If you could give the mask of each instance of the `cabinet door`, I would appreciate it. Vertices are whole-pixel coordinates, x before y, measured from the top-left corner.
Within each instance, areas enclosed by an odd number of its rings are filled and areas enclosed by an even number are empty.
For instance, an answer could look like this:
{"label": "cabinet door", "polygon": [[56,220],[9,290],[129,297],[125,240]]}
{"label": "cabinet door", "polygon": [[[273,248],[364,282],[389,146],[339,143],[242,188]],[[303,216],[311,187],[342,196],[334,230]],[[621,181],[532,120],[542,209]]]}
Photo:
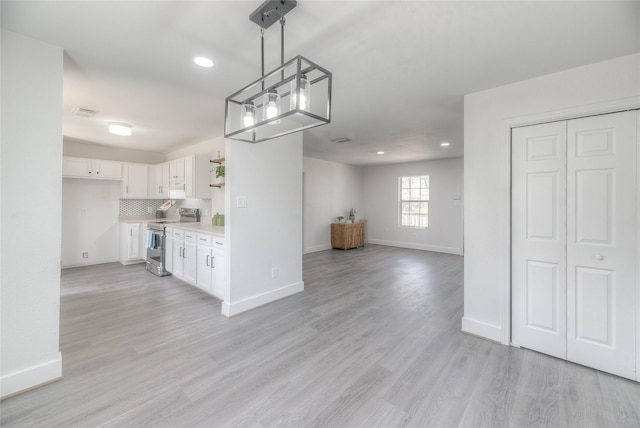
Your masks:
{"label": "cabinet door", "polygon": [[197,266],[197,247],[196,243],[192,242],[187,242],[185,241],[183,253],[184,266],[183,275],[183,279],[188,282],[192,284],[196,284]]}
{"label": "cabinet door", "polygon": [[211,285],[212,275],[212,265],[213,259],[212,248],[207,246],[198,245],[197,250],[197,280],[196,285],[208,292],[212,291]]}
{"label": "cabinet door", "polygon": [[92,177],[92,161],[89,159],[78,158],[68,157],[63,157],[62,175],[68,177]]}
{"label": "cabinet door", "polygon": [[161,168],[161,179],[160,192],[158,196],[162,198],[168,198],[168,192],[170,188],[170,166],[168,162],[166,162],[158,166]]}
{"label": "cabinet door", "polygon": [[127,243],[127,260],[134,260],[142,258],[141,253],[141,224],[137,223],[127,224],[127,237],[126,235]]}
{"label": "cabinet door", "polygon": [[164,256],[165,270],[173,274],[174,266],[173,262],[174,256],[174,240],[171,236],[166,236],[165,241],[165,246],[164,250],[165,252]]}
{"label": "cabinet door", "polygon": [[150,194],[152,197],[159,198],[167,198],[170,187],[170,172],[169,163],[165,161],[165,163],[154,166],[154,175],[153,188]]}
{"label": "cabinet door", "polygon": [[184,276],[184,258],[183,253],[184,249],[184,240],[173,239],[173,264],[172,268],[173,268],[172,272],[176,277],[183,278]]}
{"label": "cabinet door", "polygon": [[185,181],[185,158],[180,158],[182,159],[177,159],[170,162],[170,174],[171,182],[180,181]]}
{"label": "cabinet door", "polygon": [[110,179],[122,179],[122,164],[123,163],[119,162],[100,160],[95,160],[94,163],[95,178]]}
{"label": "cabinet door", "polygon": [[224,300],[225,268],[224,270],[225,255],[224,250],[216,248],[213,253],[213,262],[212,267],[214,272],[213,272],[211,288],[212,288],[212,294],[221,299]]}
{"label": "cabinet door", "polygon": [[147,187],[148,172],[146,165],[125,164],[124,167],[123,198],[142,199],[147,197]]}

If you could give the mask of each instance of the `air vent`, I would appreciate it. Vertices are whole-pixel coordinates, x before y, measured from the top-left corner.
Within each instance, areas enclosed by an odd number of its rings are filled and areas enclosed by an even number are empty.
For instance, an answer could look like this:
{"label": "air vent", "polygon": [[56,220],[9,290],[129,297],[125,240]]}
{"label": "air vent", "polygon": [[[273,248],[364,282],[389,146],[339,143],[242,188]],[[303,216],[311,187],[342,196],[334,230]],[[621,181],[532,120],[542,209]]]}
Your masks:
{"label": "air vent", "polygon": [[77,106],[73,108],[71,112],[76,115],[78,116],[85,117],[93,117],[96,113],[97,112],[86,108],[77,107]]}
{"label": "air vent", "polygon": [[344,138],[339,138],[331,139],[332,142],[339,143],[343,143],[351,141],[351,139],[350,138],[346,138],[342,137]]}

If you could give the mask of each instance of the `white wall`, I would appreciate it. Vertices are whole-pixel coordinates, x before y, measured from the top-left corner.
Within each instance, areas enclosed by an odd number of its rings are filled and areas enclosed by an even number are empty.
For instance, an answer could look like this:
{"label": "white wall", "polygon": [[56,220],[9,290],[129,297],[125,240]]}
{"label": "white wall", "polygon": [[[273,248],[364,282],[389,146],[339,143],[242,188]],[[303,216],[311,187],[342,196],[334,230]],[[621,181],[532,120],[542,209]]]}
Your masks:
{"label": "white wall", "polygon": [[63,53],[62,49],[2,29],[1,46],[1,182],[0,228],[2,235],[0,250],[1,309],[0,394],[3,397],[58,378],[62,375],[62,357],[59,350],[60,250],[62,137],[62,87]]}
{"label": "white wall", "polygon": [[[466,198],[464,208],[465,235],[464,292],[464,316],[461,327],[464,331],[504,343],[510,342],[509,262],[510,250],[509,238],[510,180],[509,124],[515,121],[534,123],[552,118],[575,117],[577,111],[596,112],[637,101],[640,94],[640,54],[635,54],[465,96],[465,140],[464,185]],[[607,103],[607,106],[595,107],[598,103]]]}
{"label": "white wall", "polygon": [[[119,211],[119,200],[122,190],[122,181],[63,178],[62,195],[62,256],[61,263],[63,268],[118,261],[119,237],[118,221]],[[82,258],[82,252],[88,252],[88,258]]]}
{"label": "white wall", "polygon": [[135,163],[152,164],[158,164],[167,160],[166,155],[162,153],[124,148],[91,143],[65,138],[63,144],[63,156],[108,160]]}
{"label": "white wall", "polygon": [[[461,255],[463,251],[462,191],[463,187],[463,158],[375,166],[369,166],[364,169],[364,199],[367,216],[369,243],[441,252]],[[403,228],[399,226],[398,177],[413,175],[429,175],[430,188],[429,215],[429,227],[424,229]],[[454,194],[459,195],[460,199],[454,199]]]}
{"label": "white wall", "polygon": [[336,217],[341,215],[347,218],[349,209],[353,208],[357,210],[356,219],[366,218],[366,212],[363,197],[364,192],[363,181],[363,169],[359,167],[306,157],[303,160],[304,180],[304,252],[309,253],[324,250],[331,248],[330,229],[330,224],[336,221]]}
{"label": "white wall", "polygon": [[[302,276],[302,134],[298,133],[257,144],[246,143],[230,140],[226,140],[226,218],[225,231],[227,246],[227,258],[228,286],[225,290],[225,300],[222,306],[222,314],[230,316],[304,290]],[[239,208],[236,201],[239,196],[246,197],[247,208]],[[277,279],[272,277],[272,268],[278,269]]]}

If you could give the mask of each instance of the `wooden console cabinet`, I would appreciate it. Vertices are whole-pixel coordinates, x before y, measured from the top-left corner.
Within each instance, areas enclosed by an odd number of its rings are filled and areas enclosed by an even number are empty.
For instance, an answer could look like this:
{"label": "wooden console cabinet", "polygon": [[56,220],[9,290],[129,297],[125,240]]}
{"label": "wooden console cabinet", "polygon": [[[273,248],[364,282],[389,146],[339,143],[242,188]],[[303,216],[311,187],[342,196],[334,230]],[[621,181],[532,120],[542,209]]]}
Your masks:
{"label": "wooden console cabinet", "polygon": [[331,244],[333,248],[341,249],[345,250],[364,246],[365,239],[364,238],[364,222],[359,222],[355,223],[331,223]]}

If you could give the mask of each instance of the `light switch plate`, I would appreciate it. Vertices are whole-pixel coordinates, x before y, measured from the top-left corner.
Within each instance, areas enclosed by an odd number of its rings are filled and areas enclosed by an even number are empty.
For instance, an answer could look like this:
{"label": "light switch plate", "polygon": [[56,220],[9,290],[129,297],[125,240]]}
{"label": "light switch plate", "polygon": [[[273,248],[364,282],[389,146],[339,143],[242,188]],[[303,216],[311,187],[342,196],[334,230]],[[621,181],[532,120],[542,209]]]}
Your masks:
{"label": "light switch plate", "polygon": [[237,196],[237,208],[247,208],[247,197],[245,196]]}

